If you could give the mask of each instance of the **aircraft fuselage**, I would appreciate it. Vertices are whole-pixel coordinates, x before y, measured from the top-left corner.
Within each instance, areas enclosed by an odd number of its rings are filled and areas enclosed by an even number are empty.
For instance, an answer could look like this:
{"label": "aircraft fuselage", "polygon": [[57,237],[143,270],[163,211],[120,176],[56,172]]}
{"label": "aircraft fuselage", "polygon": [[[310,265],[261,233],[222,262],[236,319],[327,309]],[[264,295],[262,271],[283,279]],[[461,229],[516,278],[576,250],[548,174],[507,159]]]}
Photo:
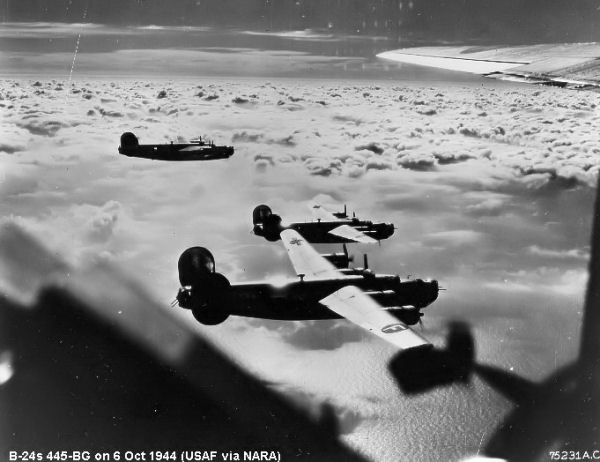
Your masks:
{"label": "aircraft fuselage", "polygon": [[[221,306],[207,306],[208,309],[223,310],[232,315],[280,320],[307,320],[336,319],[341,317],[318,302],[347,285],[353,285],[361,289],[407,324],[415,324],[421,316],[418,310],[436,301],[438,294],[438,281],[414,280],[401,280],[397,275],[376,275],[367,273],[364,275],[347,276],[336,279],[303,281],[296,279],[280,286],[265,282],[253,282],[232,284],[220,300]],[[203,292],[200,284],[192,289],[180,289],[188,292],[188,299],[178,296],[179,304],[185,308],[191,308],[194,303],[194,291]]]}
{"label": "aircraft fuselage", "polygon": [[178,161],[191,161],[221,159],[229,158],[234,152],[234,148],[230,146],[202,145],[194,144],[150,144],[148,145],[139,145],[131,147],[119,147],[119,153],[131,157],[137,157],[155,160]]}

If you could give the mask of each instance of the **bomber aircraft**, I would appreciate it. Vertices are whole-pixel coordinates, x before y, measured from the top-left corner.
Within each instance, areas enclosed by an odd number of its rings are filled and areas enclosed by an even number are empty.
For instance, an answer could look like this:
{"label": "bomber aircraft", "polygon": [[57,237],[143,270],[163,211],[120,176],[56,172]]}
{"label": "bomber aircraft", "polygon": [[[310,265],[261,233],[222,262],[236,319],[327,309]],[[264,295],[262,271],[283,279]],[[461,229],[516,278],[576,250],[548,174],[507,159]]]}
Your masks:
{"label": "bomber aircraft", "polygon": [[281,238],[290,258],[298,278],[290,280],[283,286],[265,282],[248,282],[231,284],[225,276],[215,271],[215,261],[210,251],[202,247],[192,247],[184,251],[177,262],[181,287],[173,304],[178,303],[180,307],[191,310],[195,318],[202,324],[215,325],[225,321],[231,315],[280,320],[316,320],[345,318],[363,328],[402,349],[431,346],[428,341],[407,326],[419,323],[422,316],[421,309],[437,300],[439,288],[437,280],[401,279],[398,275],[376,274],[370,271],[365,258],[365,268],[340,269],[321,255],[294,229],[286,229],[281,232]]}
{"label": "bomber aircraft", "polygon": [[297,222],[284,225],[281,216],[274,214],[269,206],[263,204],[256,207],[253,212],[253,233],[273,242],[279,240],[282,232],[286,229],[295,230],[309,242],[314,243],[375,243],[392,235],[395,229],[393,223],[374,223],[370,221],[358,219],[354,214],[352,218],[348,217],[344,206],[344,212],[330,213],[319,205],[314,205],[313,210],[316,220],[308,222]]}
{"label": "bomber aircraft", "polygon": [[152,144],[140,145],[137,137],[131,131],[121,134],[120,145],[118,149],[119,153],[131,157],[137,157],[155,160],[178,161],[199,161],[229,158],[234,152],[233,146],[217,146],[211,141],[205,141],[200,137],[192,140],[188,143]]}

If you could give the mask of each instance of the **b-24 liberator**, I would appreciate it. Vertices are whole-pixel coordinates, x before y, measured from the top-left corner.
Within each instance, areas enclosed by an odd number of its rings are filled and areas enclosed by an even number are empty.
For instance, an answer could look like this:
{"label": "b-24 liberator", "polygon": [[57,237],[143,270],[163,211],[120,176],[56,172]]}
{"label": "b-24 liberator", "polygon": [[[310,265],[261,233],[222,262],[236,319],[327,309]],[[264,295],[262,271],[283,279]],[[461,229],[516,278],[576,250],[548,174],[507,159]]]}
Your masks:
{"label": "b-24 liberator", "polygon": [[137,157],[155,160],[176,161],[200,161],[220,159],[225,159],[231,157],[235,149],[231,146],[220,146],[216,145],[211,141],[204,140],[200,137],[193,139],[188,143],[146,144],[139,144],[138,138],[131,132],[122,133],[118,150],[120,154],[130,157]]}
{"label": "b-24 liberator", "polygon": [[217,325],[232,315],[277,320],[319,320],[344,318],[402,349],[430,346],[429,342],[408,327],[419,323],[423,314],[421,310],[436,300],[440,289],[436,280],[402,279],[397,275],[374,274],[365,262],[365,268],[340,269],[319,253],[294,229],[286,229],[281,232],[281,238],[297,275],[297,279],[290,279],[284,284],[274,284],[266,281],[256,282],[231,283],[224,275],[215,271],[215,261],[210,251],[202,247],[192,247],[184,251],[178,261],[179,278],[181,285],[175,301],[180,307],[191,310],[196,320],[205,325]]}
{"label": "b-24 liberator", "polygon": [[309,242],[314,243],[375,243],[381,240],[389,238],[394,232],[395,228],[392,223],[375,223],[371,221],[358,219],[354,214],[350,219],[344,207],[344,212],[330,213],[319,205],[313,206],[313,213],[316,219],[313,221],[284,224],[280,215],[274,214],[269,206],[263,204],[256,207],[253,212],[253,233],[273,242],[279,240],[282,232],[287,229],[295,230]]}

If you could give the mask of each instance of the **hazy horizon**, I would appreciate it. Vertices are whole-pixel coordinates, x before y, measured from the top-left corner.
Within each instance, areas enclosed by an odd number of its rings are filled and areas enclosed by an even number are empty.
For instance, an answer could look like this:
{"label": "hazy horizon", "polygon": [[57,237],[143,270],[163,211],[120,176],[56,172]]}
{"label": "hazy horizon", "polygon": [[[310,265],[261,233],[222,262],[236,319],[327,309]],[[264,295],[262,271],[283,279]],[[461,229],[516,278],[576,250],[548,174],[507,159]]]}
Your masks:
{"label": "hazy horizon", "polygon": [[530,0],[526,2],[516,2],[509,0],[463,0],[456,2],[441,0],[339,0],[328,2],[313,0],[174,0],[167,3],[160,0],[55,0],[51,3],[41,0],[4,1],[0,5],[0,19],[4,22],[24,21],[65,22],[73,23],[88,22],[119,26],[136,25],[208,26],[270,31],[317,29],[340,33],[351,33],[363,35],[380,35],[399,41],[478,41],[482,43],[531,43],[565,41],[598,41],[600,36],[596,26],[600,18],[598,0]]}

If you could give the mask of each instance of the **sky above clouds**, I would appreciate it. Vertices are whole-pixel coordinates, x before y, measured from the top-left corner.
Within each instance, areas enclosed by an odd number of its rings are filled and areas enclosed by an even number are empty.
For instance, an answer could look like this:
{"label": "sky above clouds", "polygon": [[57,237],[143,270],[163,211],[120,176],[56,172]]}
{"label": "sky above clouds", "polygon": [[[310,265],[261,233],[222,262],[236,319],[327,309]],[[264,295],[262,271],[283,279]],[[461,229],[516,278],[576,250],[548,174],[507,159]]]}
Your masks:
{"label": "sky above clouds", "polygon": [[597,40],[598,0],[579,0],[572,2],[561,0],[529,0],[525,2],[516,2],[509,0],[463,0],[459,2],[440,0],[341,0],[324,2],[317,0],[172,0],[167,3],[161,0],[54,0],[50,2],[35,0],[21,0],[17,2],[4,2],[0,7],[0,18],[4,21],[36,21],[73,23],[88,22],[125,25],[150,25],[234,27],[266,31],[317,29],[336,33],[349,32],[356,34],[385,36],[404,41],[462,41],[475,40],[488,43],[519,43],[568,41],[580,42]]}
{"label": "sky above clouds", "polygon": [[[415,277],[434,277],[448,290],[425,312],[425,336],[442,346],[446,325],[452,319],[467,319],[473,326],[480,359],[538,380],[575,355],[586,270],[598,148],[599,97],[595,94],[523,86],[454,75],[425,73],[418,80],[415,68],[393,69],[363,60],[329,58],[305,52],[295,53],[231,49],[79,52],[73,74],[69,74],[74,53],[61,50],[37,54],[22,50],[1,51],[9,64],[0,85],[0,212],[4,231],[17,224],[65,263],[48,263],[48,271],[65,272],[115,267],[140,283],[166,310],[178,287],[176,264],[179,254],[190,245],[207,246],[215,256],[217,269],[233,282],[294,276],[283,247],[250,234],[252,208],[264,202],[288,221],[310,218],[309,205],[317,201],[335,211],[345,204],[360,217],[395,223],[397,232],[380,246],[354,246],[357,263],[366,250],[373,270]],[[394,349],[342,321],[287,323],[233,318],[217,327],[198,326],[198,331],[224,348],[236,361],[301,402],[328,401],[336,408],[347,443],[376,460],[394,460],[406,453],[420,460],[454,459],[473,452],[510,406],[478,381],[467,387],[452,387],[410,400],[400,393],[386,369]],[[143,143],[160,143],[207,134],[219,144],[233,144],[237,152],[229,160],[189,163],[166,163],[118,156],[119,135],[132,130]],[[4,269],[0,273],[3,291],[27,289]],[[455,428],[463,428],[464,442],[456,443]],[[193,324],[190,313],[172,312]],[[128,78],[110,78],[119,69]],[[21,257],[28,262],[36,246]],[[173,68],[172,77],[160,73]]]}

